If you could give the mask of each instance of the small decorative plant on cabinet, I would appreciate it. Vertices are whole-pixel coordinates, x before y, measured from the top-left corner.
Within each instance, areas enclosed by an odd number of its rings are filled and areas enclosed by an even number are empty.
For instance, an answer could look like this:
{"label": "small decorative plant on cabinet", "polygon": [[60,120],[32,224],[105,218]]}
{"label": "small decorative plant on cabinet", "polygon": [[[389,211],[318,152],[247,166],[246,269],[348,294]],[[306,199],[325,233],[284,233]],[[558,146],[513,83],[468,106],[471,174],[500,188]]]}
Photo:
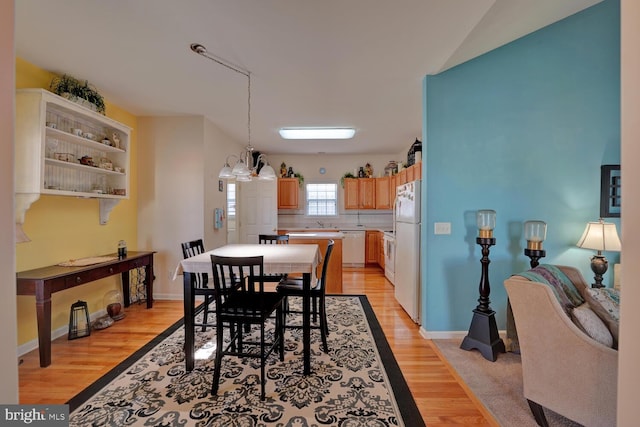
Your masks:
{"label": "small decorative plant on cabinet", "polygon": [[[93,86],[89,84],[87,80],[83,82],[71,76],[65,74],[61,76],[53,78],[50,84],[50,90],[54,93],[63,97],[105,115],[105,106],[104,99]],[[82,102],[83,99],[86,103]]]}

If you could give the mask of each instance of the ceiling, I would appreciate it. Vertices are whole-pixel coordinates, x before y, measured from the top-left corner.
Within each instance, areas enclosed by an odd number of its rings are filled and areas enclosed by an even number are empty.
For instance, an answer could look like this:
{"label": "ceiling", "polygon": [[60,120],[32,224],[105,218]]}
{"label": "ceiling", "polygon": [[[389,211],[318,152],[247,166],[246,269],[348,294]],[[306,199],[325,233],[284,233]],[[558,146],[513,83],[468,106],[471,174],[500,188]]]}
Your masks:
{"label": "ceiling", "polygon": [[[59,75],[65,73],[92,83],[108,101],[138,116],[203,115],[244,146],[248,138],[247,116],[248,78],[191,51],[190,44],[199,42],[213,55],[251,74],[251,144],[259,151],[270,153],[360,153],[383,154],[403,152],[422,134],[422,77],[445,70],[595,4],[600,0],[241,0],[16,0],[16,56]],[[356,137],[345,141],[284,141],[277,135],[279,127],[346,126],[357,128]]]}

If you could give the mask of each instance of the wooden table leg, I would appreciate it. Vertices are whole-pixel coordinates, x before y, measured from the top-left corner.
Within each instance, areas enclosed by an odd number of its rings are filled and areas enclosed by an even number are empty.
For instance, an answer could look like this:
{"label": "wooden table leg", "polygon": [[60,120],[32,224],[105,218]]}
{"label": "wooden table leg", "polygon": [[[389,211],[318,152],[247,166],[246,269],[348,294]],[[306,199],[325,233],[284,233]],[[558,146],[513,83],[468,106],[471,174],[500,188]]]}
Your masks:
{"label": "wooden table leg", "polygon": [[51,363],[51,294],[43,289],[43,284],[41,283],[37,285],[36,294],[36,308],[37,318],[38,340],[39,349],[40,367],[48,367]]}
{"label": "wooden table leg", "polygon": [[124,305],[125,308],[130,306],[131,301],[130,300],[130,277],[129,270],[128,270],[121,272],[122,286],[122,291],[123,295]]}
{"label": "wooden table leg", "polygon": [[311,350],[310,329],[311,324],[310,319],[311,315],[310,304],[310,297],[311,299],[310,291],[311,273],[303,273],[303,291],[304,295],[302,299],[303,323],[303,347],[304,375],[309,375],[311,372]]}
{"label": "wooden table leg", "polygon": [[185,341],[184,346],[186,371],[192,371],[194,367],[194,352],[195,354],[194,345],[194,321],[193,316],[194,312],[195,296],[192,287],[192,279],[191,277],[192,273],[184,272],[183,275],[184,295],[183,299],[184,303],[184,315]]}
{"label": "wooden table leg", "polygon": [[154,279],[153,266],[153,256],[151,255],[148,262],[145,267],[145,284],[147,300],[147,308],[149,309],[153,307],[153,283]]}

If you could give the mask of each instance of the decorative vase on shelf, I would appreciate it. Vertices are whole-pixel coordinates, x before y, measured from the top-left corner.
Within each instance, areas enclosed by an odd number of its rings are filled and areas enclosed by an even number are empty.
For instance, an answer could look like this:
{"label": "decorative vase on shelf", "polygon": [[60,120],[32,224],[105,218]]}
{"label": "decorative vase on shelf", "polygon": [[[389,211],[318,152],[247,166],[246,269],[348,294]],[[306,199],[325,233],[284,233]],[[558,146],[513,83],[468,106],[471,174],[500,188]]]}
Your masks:
{"label": "decorative vase on shelf", "polygon": [[398,171],[398,164],[395,160],[391,160],[387,165],[384,170],[385,170],[385,175],[390,176],[395,175]]}

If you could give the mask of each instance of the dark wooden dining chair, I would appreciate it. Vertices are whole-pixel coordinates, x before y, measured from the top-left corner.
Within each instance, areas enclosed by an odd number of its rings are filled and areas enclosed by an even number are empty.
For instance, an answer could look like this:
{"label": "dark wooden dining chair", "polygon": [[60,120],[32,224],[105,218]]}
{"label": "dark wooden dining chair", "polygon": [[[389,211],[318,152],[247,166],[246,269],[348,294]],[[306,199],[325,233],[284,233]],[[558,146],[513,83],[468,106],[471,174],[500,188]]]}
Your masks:
{"label": "dark wooden dining chair", "polygon": [[[325,306],[327,271],[329,262],[334,244],[334,240],[329,240],[324,256],[321,275],[315,284],[311,283],[312,310],[313,322],[316,323],[319,317],[319,326],[311,326],[320,330],[324,352],[328,352],[327,336],[329,332],[326,313],[326,304]],[[286,297],[285,304],[284,328],[299,328],[302,326],[289,326],[286,322],[287,315],[293,313],[301,314],[301,311],[294,311],[289,309],[288,297],[292,296],[296,296],[300,297],[304,295],[303,286],[303,280],[296,278],[288,278],[281,281],[276,287],[276,291]]]}
{"label": "dark wooden dining chair", "polygon": [[284,235],[270,234],[259,234],[258,238],[259,244],[289,244],[289,236],[285,234]]}
{"label": "dark wooden dining chair", "polygon": [[[265,399],[265,367],[267,359],[274,350],[278,348],[280,361],[284,361],[284,337],[283,318],[284,296],[276,292],[264,290],[263,256],[245,257],[224,257],[211,255],[215,293],[217,329],[214,374],[211,391],[215,396],[218,391],[221,372],[221,365],[223,356],[247,357],[260,359],[260,372],[261,400]],[[259,328],[259,339],[247,340],[245,328],[256,324]],[[266,329],[270,317],[275,317],[275,330],[267,337]],[[245,350],[245,346],[259,346],[259,353]],[[246,283],[246,290],[233,285],[238,283]],[[225,330],[228,330],[229,341],[225,343]]]}
{"label": "dark wooden dining chair", "polygon": [[[285,234],[284,235],[272,234],[259,234],[258,239],[259,244],[289,244],[289,236]],[[287,278],[287,274],[268,274],[265,276],[265,280],[271,282],[278,282],[282,280]]]}
{"label": "dark wooden dining chair", "polygon": [[[208,275],[207,273],[196,273],[191,275],[194,295],[199,296],[204,296],[204,301],[194,312],[194,319],[201,312],[203,312],[203,321],[200,323],[194,323],[194,327],[202,327],[203,333],[209,325],[215,328],[215,324],[209,323],[208,318],[209,316],[215,309],[210,306],[214,301],[213,295],[215,290],[210,285]],[[204,252],[204,246],[202,238],[201,239],[181,243],[182,252],[185,259],[195,256]]]}

